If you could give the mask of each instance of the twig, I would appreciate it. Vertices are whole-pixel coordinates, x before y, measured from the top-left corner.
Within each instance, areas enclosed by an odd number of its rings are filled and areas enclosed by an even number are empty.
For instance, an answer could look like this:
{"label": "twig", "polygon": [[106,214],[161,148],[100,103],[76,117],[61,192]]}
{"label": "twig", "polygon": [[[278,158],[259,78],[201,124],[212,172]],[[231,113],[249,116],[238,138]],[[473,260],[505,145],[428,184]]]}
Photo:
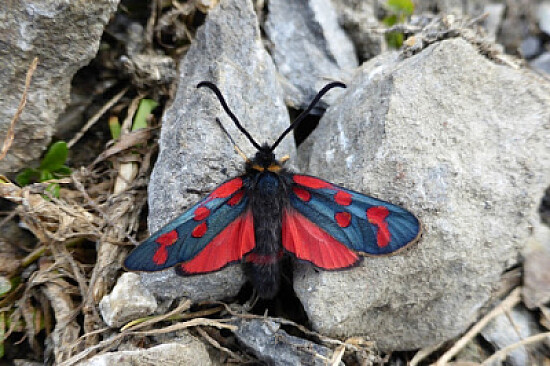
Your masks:
{"label": "twig", "polygon": [[472,339],[494,318],[504,312],[513,307],[520,302],[521,296],[521,288],[517,287],[511,292],[505,300],[504,300],[470,329],[465,335],[456,342],[452,348],[442,355],[436,363],[436,366],[444,366]]}
{"label": "twig", "polygon": [[346,348],[344,345],[340,345],[342,346],[338,346],[334,351],[332,356],[330,360],[330,365],[332,366],[336,366],[340,365],[342,358],[345,352]]}
{"label": "twig", "polygon": [[[203,310],[190,313],[180,313],[188,309],[179,310],[176,314],[176,310],[172,311],[168,316],[164,315],[158,316],[148,316],[134,320],[128,323],[121,328],[121,332],[131,327],[135,328],[138,324],[142,324],[151,320],[151,324],[156,323],[163,320],[172,321],[177,321],[191,319],[199,317],[203,317],[212,315],[218,313],[224,309],[220,305],[220,307],[208,309]],[[191,303],[189,301],[189,306]]]}
{"label": "twig", "polygon": [[541,341],[547,338],[550,338],[550,332],[546,332],[544,333],[540,333],[530,337],[526,338],[519,342],[510,345],[502,349],[495,353],[490,357],[483,362],[482,365],[490,365],[494,362],[498,360],[502,360],[508,353],[516,348]]}
{"label": "twig", "polygon": [[215,327],[219,329],[227,329],[233,331],[238,330],[238,327],[232,324],[226,324],[234,319],[221,319],[217,320],[205,318],[196,318],[185,322],[180,322],[160,329],[156,329],[144,331],[129,332],[126,334],[141,335],[152,335],[163,334],[177,331],[201,325]]}
{"label": "twig", "polygon": [[414,356],[411,361],[410,360],[409,366],[414,366],[418,365],[421,361],[441,347],[444,343],[445,342],[441,342],[441,343],[420,349]]}
{"label": "twig", "polygon": [[138,320],[129,322],[125,326],[121,327],[121,332],[132,331],[143,328],[150,325],[154,324],[169,318],[174,315],[179,314],[189,309],[192,304],[192,300],[186,300],[173,310],[165,314],[159,315],[145,321],[141,322]]}
{"label": "twig", "polygon": [[0,161],[5,157],[13,142],[15,133],[15,125],[17,121],[22,113],[26,104],[28,91],[33,74],[38,64],[38,57],[35,57],[30,65],[26,75],[25,86],[19,105],[16,112],[11,121],[0,153]]}
{"label": "twig", "polygon": [[229,349],[223,346],[208,334],[206,331],[199,327],[196,328],[196,329],[198,333],[214,347],[226,353],[234,359],[240,363],[245,363],[247,360],[237,354]]}
{"label": "twig", "polygon": [[67,144],[68,148],[71,148],[96,122],[100,119],[102,115],[121,99],[125,94],[128,91],[129,87],[126,87],[118,93],[107,102],[97,113],[92,116],[82,128]]}
{"label": "twig", "polygon": [[[234,331],[238,328],[231,324],[225,324],[225,322],[229,322],[233,319],[217,320],[202,318],[196,318],[189,321],[179,323],[160,329],[145,331],[137,331],[137,332],[130,330],[122,332],[112,337],[102,341],[94,345],[87,347],[81,352],[64,361],[59,364],[61,366],[67,366],[74,365],[96,352],[99,354],[117,345],[126,337],[134,335],[144,336],[162,334],[177,331],[191,327],[202,326],[210,326],[222,329],[228,329]],[[79,340],[83,338],[83,335]]]}

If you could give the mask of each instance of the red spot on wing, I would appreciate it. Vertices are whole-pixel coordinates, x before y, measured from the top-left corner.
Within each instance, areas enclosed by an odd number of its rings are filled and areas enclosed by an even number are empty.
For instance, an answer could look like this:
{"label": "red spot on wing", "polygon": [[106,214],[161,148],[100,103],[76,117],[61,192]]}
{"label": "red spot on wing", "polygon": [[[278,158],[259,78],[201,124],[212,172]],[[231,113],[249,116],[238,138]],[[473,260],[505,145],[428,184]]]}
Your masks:
{"label": "red spot on wing", "polygon": [[178,234],[176,230],[173,230],[169,232],[164,234],[163,234],[154,241],[164,246],[167,246],[172,244],[176,242],[178,238]]}
{"label": "red spot on wing", "polygon": [[350,205],[352,201],[352,195],[344,191],[339,191],[335,194],[334,198],[335,202],[340,205],[345,206],[346,206]]}
{"label": "red spot on wing", "polygon": [[333,185],[327,182],[315,177],[300,175],[294,175],[293,178],[294,182],[300,185],[313,189],[321,189],[323,188],[334,189]]}
{"label": "red spot on wing", "polygon": [[231,206],[234,206],[238,204],[242,199],[244,195],[244,191],[239,191],[241,192],[237,192],[227,203]]}
{"label": "red spot on wing", "polygon": [[153,257],[154,264],[160,265],[164,264],[168,258],[168,253],[166,247],[171,245],[175,243],[178,238],[177,230],[173,230],[160,236],[154,241],[161,245],[156,251]]}
{"label": "red spot on wing", "polygon": [[308,202],[311,198],[311,193],[306,190],[303,189],[298,187],[292,187],[293,191],[299,199],[305,202]]}
{"label": "red spot on wing", "polygon": [[357,262],[359,258],[357,254],[338,241],[305,217],[294,210],[288,209],[283,213],[282,226],[282,239],[283,247],[288,251],[292,253],[299,259],[306,260],[323,269],[334,269],[350,267]]}
{"label": "red spot on wing", "polygon": [[167,262],[168,256],[168,252],[165,246],[162,246],[158,248],[153,257],[153,262],[157,265],[162,265]]}
{"label": "red spot on wing", "polygon": [[234,193],[242,187],[243,183],[242,178],[238,177],[224,183],[218,187],[211,193],[209,197],[210,199],[219,198],[224,198],[228,197]]}
{"label": "red spot on wing", "polygon": [[367,209],[366,213],[368,221],[377,227],[377,245],[380,247],[386,247],[391,240],[391,234],[388,228],[388,224],[385,220],[389,214],[389,210],[383,206],[370,207],[372,208]]}
{"label": "red spot on wing", "polygon": [[193,238],[199,238],[203,236],[206,232],[208,228],[206,222],[202,222],[194,228],[191,234]]}
{"label": "red spot on wing", "polygon": [[335,214],[335,219],[337,223],[340,227],[344,228],[349,226],[351,222],[351,214],[347,212],[339,212]]}
{"label": "red spot on wing", "polygon": [[197,221],[201,221],[209,216],[210,212],[210,211],[207,207],[201,206],[194,211],[194,220]]}
{"label": "red spot on wing", "polygon": [[240,259],[254,248],[255,244],[252,212],[249,209],[245,214],[241,215],[230,224],[211,241],[206,246],[202,251],[191,260],[181,264],[181,269],[186,273],[202,273],[215,271],[220,269],[229,263]]}

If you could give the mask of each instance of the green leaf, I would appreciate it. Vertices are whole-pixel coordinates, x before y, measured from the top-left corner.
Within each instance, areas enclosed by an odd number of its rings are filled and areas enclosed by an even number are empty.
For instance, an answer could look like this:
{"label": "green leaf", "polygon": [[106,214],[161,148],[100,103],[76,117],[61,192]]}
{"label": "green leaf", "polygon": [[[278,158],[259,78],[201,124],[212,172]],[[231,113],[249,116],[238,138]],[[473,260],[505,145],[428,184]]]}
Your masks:
{"label": "green leaf", "polygon": [[31,168],[27,168],[17,175],[15,179],[18,185],[22,187],[30,184],[34,181],[39,178],[39,172],[35,169]]}
{"label": "green leaf", "polygon": [[112,138],[113,139],[117,139],[120,137],[121,131],[121,126],[117,117],[113,116],[114,117],[110,117],[108,123]]}
{"label": "green leaf", "polygon": [[382,20],[385,25],[389,27],[390,27],[396,24],[397,22],[397,15],[394,14],[386,16],[383,20]]}
{"label": "green leaf", "polygon": [[391,12],[398,14],[404,14],[408,16],[412,15],[414,11],[414,4],[412,0],[388,0],[387,2],[387,6]]}
{"label": "green leaf", "polygon": [[51,145],[46,154],[41,162],[40,167],[43,170],[54,171],[60,168],[65,162],[67,158],[68,154],[68,149],[67,144],[63,141],[58,141]]}
{"label": "green leaf", "polygon": [[151,113],[158,105],[158,103],[151,99],[141,99],[138,109],[134,118],[133,125],[131,131],[136,131],[136,130],[148,127],[147,122],[147,118]]}
{"label": "green leaf", "polygon": [[49,170],[41,169],[40,172],[39,182],[44,182],[50,180],[55,179],[55,178],[51,172]]}
{"label": "green leaf", "polygon": [[59,198],[60,194],[60,185],[57,183],[51,183],[53,184],[49,184],[46,188],[46,191],[49,192],[52,197]]}
{"label": "green leaf", "polygon": [[72,173],[72,169],[65,165],[63,165],[58,169],[53,172],[55,176],[68,176]]}
{"label": "green leaf", "polygon": [[387,42],[389,46],[395,48],[399,48],[402,46],[404,38],[402,33],[398,32],[390,32],[385,35],[386,39]]}

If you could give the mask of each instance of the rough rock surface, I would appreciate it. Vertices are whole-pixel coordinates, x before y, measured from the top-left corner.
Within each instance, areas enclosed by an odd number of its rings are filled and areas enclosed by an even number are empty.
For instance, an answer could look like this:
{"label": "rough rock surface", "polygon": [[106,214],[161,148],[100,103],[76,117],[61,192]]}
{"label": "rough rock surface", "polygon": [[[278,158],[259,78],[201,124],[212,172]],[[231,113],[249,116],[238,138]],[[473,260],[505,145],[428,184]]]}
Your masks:
{"label": "rough rock surface", "polygon": [[[270,50],[278,71],[282,77],[281,81],[285,92],[285,102],[291,107],[298,109],[305,109],[320,88],[332,80],[347,80],[350,71],[356,67],[358,63],[353,44],[348,37],[339,26],[337,16],[330,0],[311,0],[303,1],[281,0],[270,0],[269,5],[269,10],[265,26],[266,33],[271,42]],[[326,100],[331,100],[336,93],[331,93]]]}
{"label": "rough rock surface", "polygon": [[445,14],[463,15],[476,16],[480,15],[484,9],[485,5],[491,2],[488,0],[427,0],[423,1],[415,2],[415,13],[419,14],[436,10],[437,12]]}
{"label": "rough rock surface", "polygon": [[[160,141],[160,153],[151,177],[149,188],[149,229],[151,233],[159,229],[222,182],[242,172],[243,160],[234,151],[232,145],[216,123],[214,118],[219,117],[226,128],[247,156],[253,156],[255,150],[226,115],[213,93],[206,88],[196,89],[197,82],[205,80],[217,83],[229,106],[244,126],[259,143],[266,141],[273,143],[277,137],[290,123],[282,97],[282,92],[276,81],[275,68],[271,59],[263,47],[256,16],[249,0],[225,0],[209,13],[204,25],[197,33],[195,41],[180,65],[179,85],[174,102],[164,115]],[[144,284],[159,297],[176,297],[186,295],[196,301],[229,297],[236,295],[244,282],[244,276],[239,266],[231,266],[221,271],[201,276],[177,277],[171,269],[158,273],[143,274]],[[292,157],[295,153],[292,138],[287,138],[277,150],[280,155],[289,153]]]}
{"label": "rough rock surface", "polygon": [[[252,351],[259,359],[269,365],[279,366],[308,365],[327,365],[326,359],[331,357],[332,351],[328,348],[298,337],[292,336],[282,329],[280,324],[270,320],[252,319],[241,320],[236,322],[238,329],[235,333],[237,339]],[[324,359],[315,355],[323,356]]]}
{"label": "rough rock surface", "polygon": [[101,314],[105,322],[111,327],[119,327],[130,321],[140,317],[152,314],[157,308],[157,303],[154,297],[141,285],[139,275],[132,273],[124,273],[118,280],[110,294],[103,297],[99,304]]}
{"label": "rough rock surface", "polygon": [[519,250],[539,223],[537,209],[550,177],[550,85],[542,78],[527,70],[517,70],[491,62],[479,54],[474,46],[461,39],[450,39],[430,46],[417,55],[403,60],[388,54],[376,58],[365,64],[337,103],[329,109],[307,143],[301,146],[306,162],[306,172],[403,206],[418,214],[424,226],[423,240],[405,253],[385,258],[366,258],[358,268],[334,272],[318,271],[306,265],[297,264],[294,286],[314,328],[332,336],[366,335],[377,341],[379,346],[388,350],[404,350],[425,347],[456,336],[467,328],[491,294],[492,287],[505,269],[517,263]]}
{"label": "rough rock surface", "polygon": [[387,47],[383,35],[372,30],[383,28],[376,16],[378,1],[366,0],[331,0],[338,15],[339,22],[342,26],[353,42],[360,60],[367,60],[385,51]]}
{"label": "rough rock surface", "polygon": [[205,366],[216,365],[212,361],[205,345],[201,342],[190,336],[180,342],[164,344],[146,349],[122,351],[106,353],[95,356],[84,362],[79,363],[79,366],[108,366],[113,365],[122,366],[145,365],[190,365]]}
{"label": "rough rock surface", "polygon": [[4,173],[16,171],[27,165],[29,161],[39,158],[49,143],[54,132],[56,119],[69,101],[70,86],[73,75],[90,61],[96,54],[104,27],[117,7],[119,0],[102,0],[96,1],[76,0],[57,0],[39,1],[33,0],[9,1],[0,3],[0,89],[3,93],[0,97],[0,136],[5,137],[10,122],[18,107],[24,88],[26,72],[34,57],[39,57],[39,65],[33,76],[25,108],[16,125],[14,142],[7,156],[0,163],[0,171]]}

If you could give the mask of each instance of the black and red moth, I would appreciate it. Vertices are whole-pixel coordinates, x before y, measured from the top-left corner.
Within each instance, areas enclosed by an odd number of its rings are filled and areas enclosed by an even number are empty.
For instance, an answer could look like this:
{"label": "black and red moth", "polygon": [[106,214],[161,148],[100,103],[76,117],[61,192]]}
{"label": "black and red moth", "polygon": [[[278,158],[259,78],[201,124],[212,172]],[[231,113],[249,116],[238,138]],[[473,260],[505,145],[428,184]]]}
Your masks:
{"label": "black and red moth", "polygon": [[280,264],[283,256],[290,255],[324,270],[333,270],[351,267],[361,261],[358,252],[373,256],[387,255],[398,251],[418,240],[421,230],[420,222],[412,213],[398,206],[344,188],[312,176],[296,174],[282,167],[287,158],[276,160],[273,152],[285,136],[299,124],[326,92],[335,87],[347,87],[339,82],[329,83],[321,90],[308,107],[281,135],[273,145],[258,145],[230,110],[217,87],[212,83],[203,81],[196,87],[207,87],[215,93],[227,114],[257,150],[255,158],[246,160],[244,173],[223,183],[202,200],[147,239],[131,252],[124,262],[126,269],[136,271],[157,271],[176,266],[177,273],[183,275],[202,274],[217,271],[232,263],[242,263],[247,277],[261,298],[272,298],[278,291],[280,279]]}

